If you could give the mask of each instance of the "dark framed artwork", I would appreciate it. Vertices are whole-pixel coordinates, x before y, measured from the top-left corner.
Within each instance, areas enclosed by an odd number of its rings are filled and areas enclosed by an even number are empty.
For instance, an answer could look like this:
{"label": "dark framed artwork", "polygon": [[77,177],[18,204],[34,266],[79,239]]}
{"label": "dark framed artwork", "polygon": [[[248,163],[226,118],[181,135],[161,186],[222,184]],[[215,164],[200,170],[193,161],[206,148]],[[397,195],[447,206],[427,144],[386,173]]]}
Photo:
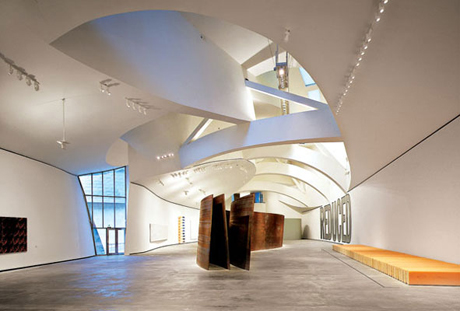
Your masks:
{"label": "dark framed artwork", "polygon": [[0,217],[0,254],[14,253],[23,252],[27,252],[27,218],[5,217]]}

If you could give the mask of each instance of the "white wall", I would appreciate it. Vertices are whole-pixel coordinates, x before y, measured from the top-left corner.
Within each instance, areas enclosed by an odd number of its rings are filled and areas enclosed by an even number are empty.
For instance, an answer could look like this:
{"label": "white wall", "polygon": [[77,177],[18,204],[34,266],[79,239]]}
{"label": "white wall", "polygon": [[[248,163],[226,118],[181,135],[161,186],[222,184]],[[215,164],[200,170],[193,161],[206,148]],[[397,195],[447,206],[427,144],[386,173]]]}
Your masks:
{"label": "white wall", "polygon": [[[130,254],[145,251],[166,245],[178,244],[178,216],[186,216],[186,226],[189,226],[187,230],[195,231],[197,239],[199,216],[199,210],[194,209],[164,201],[145,188],[141,186],[131,183],[130,187],[127,224],[125,254]],[[168,236],[167,240],[150,243],[150,224],[168,225]],[[186,236],[186,242],[198,240],[192,238],[189,231]]]}
{"label": "white wall", "polygon": [[9,217],[27,217],[27,252],[21,253],[4,254],[0,255],[0,270],[16,268],[90,256],[94,255],[94,246],[86,207],[81,188],[77,177],[36,161],[8,152],[0,150],[0,216]]}
{"label": "white wall", "polygon": [[321,209],[317,208],[315,209],[310,211],[302,215],[301,220],[302,234],[302,238],[311,239],[320,239],[320,210]]}
{"label": "white wall", "polygon": [[[352,244],[362,244],[450,262],[460,264],[460,210],[459,206],[460,198],[460,119],[456,119],[371,178],[350,192],[352,213]],[[306,214],[303,224],[312,225],[317,223],[317,234],[319,238],[319,213],[315,212]]]}
{"label": "white wall", "polygon": [[263,194],[266,207],[266,211],[267,213],[271,213],[280,214],[285,216],[285,218],[301,218],[301,214],[279,201],[282,196],[280,194],[272,192],[264,192]]}

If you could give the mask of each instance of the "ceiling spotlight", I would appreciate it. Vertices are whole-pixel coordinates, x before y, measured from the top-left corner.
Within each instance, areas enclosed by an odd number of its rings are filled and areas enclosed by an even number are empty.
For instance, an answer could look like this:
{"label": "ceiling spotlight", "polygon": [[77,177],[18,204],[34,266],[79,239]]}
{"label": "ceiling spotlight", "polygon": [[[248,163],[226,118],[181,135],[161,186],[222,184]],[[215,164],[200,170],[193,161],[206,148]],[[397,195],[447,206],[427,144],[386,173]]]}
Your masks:
{"label": "ceiling spotlight", "polygon": [[363,44],[360,48],[358,58],[350,74],[346,83],[344,92],[338,100],[336,114],[338,114],[343,103],[343,98],[347,95],[348,91],[353,83],[355,78],[355,74],[362,61],[367,49],[369,48],[369,45],[372,40],[373,31],[377,24],[381,19],[381,17],[385,10],[385,6],[390,0],[380,0],[379,3],[377,12],[375,13],[374,20],[370,25],[365,36]]}
{"label": "ceiling spotlight", "polygon": [[291,30],[287,29],[285,31],[284,39],[283,37],[284,42],[288,43],[287,42],[289,41],[290,31]]}
{"label": "ceiling spotlight", "polygon": [[107,93],[105,94],[109,95],[113,94],[110,91],[110,87],[112,87],[120,85],[120,83],[109,83],[113,80],[111,79],[106,79],[99,82],[100,86],[100,91],[103,93]]}
{"label": "ceiling spotlight", "polygon": [[34,87],[35,91],[39,91],[39,84],[36,80],[34,83]]}
{"label": "ceiling spotlight", "polygon": [[1,60],[7,64],[8,68],[8,75],[13,75],[15,70],[16,70],[16,76],[19,81],[23,80],[25,78],[26,83],[29,87],[34,81],[34,83],[38,83],[38,82],[33,74],[29,74],[25,69],[16,65],[14,61],[8,58],[0,52],[0,60]]}
{"label": "ceiling spotlight", "polygon": [[160,109],[151,105],[147,102],[142,100],[141,98],[131,98],[125,97],[126,102],[125,102],[127,107],[130,108],[131,108],[136,111],[136,110],[141,114],[147,115],[147,109]]}
{"label": "ceiling spotlight", "polygon": [[67,142],[68,141],[58,141],[56,142],[60,145],[61,149],[66,150],[66,146],[71,143]]}
{"label": "ceiling spotlight", "polygon": [[371,42],[372,38],[372,28],[370,28],[370,29],[367,35],[366,34],[366,39],[364,40],[368,43]]}

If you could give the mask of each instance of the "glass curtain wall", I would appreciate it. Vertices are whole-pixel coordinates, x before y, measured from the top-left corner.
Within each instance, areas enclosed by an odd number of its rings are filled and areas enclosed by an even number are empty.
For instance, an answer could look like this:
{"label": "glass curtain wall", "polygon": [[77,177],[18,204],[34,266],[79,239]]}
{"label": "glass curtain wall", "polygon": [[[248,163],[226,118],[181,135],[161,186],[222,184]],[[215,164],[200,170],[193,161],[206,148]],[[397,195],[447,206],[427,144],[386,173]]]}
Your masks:
{"label": "glass curtain wall", "polygon": [[116,169],[83,175],[79,176],[85,195],[89,214],[93,231],[96,250],[97,255],[112,254],[124,254],[126,222],[126,167]]}

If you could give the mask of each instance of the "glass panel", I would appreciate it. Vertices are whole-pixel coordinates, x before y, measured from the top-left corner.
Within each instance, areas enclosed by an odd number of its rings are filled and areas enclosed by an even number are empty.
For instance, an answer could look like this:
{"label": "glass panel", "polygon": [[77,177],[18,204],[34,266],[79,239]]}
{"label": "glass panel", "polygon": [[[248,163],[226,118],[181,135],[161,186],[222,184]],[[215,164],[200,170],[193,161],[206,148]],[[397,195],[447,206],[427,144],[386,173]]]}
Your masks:
{"label": "glass panel", "polygon": [[126,226],[126,203],[124,198],[115,198],[115,218],[116,216],[115,222],[115,226],[118,228],[125,228]]}
{"label": "glass panel", "polygon": [[92,196],[86,196],[86,200],[89,214],[91,219],[92,219]]}
{"label": "glass panel", "polygon": [[309,86],[314,85],[316,84],[314,80],[312,78],[304,68],[300,67],[300,72],[305,85],[305,86]]}
{"label": "glass panel", "polygon": [[308,98],[313,100],[320,101],[321,101],[321,98],[319,89],[315,90],[313,90],[308,92]]}
{"label": "glass panel", "polygon": [[94,229],[96,246],[97,255],[102,255],[106,254],[106,229]]}
{"label": "glass panel", "polygon": [[103,173],[103,182],[104,196],[114,196],[114,171],[112,170]]}
{"label": "glass panel", "polygon": [[104,197],[104,227],[109,228],[109,227],[113,228],[115,225],[115,212],[114,210],[115,206],[114,202],[114,198],[106,197]]}
{"label": "glass panel", "polygon": [[80,176],[80,181],[82,185],[84,193],[87,195],[91,195],[92,194],[91,179],[91,174],[88,175]]}
{"label": "glass panel", "polygon": [[102,173],[96,173],[94,174],[93,175],[93,195],[102,195]]}
{"label": "glass panel", "polygon": [[107,253],[110,254],[115,254],[116,252],[116,231],[118,230],[112,229],[108,229],[108,249]]}
{"label": "glass panel", "polygon": [[100,197],[93,197],[93,224],[95,227],[102,228],[103,226],[103,214],[102,210],[103,210],[102,202],[102,198]]}
{"label": "glass panel", "polygon": [[118,253],[120,254],[124,254],[125,248],[125,230],[123,229],[119,229],[118,231],[117,229],[118,235]]}
{"label": "glass panel", "polygon": [[116,170],[115,171],[115,196],[122,196],[122,197],[126,196],[125,193],[125,182],[126,184],[125,175],[125,168],[121,168]]}

